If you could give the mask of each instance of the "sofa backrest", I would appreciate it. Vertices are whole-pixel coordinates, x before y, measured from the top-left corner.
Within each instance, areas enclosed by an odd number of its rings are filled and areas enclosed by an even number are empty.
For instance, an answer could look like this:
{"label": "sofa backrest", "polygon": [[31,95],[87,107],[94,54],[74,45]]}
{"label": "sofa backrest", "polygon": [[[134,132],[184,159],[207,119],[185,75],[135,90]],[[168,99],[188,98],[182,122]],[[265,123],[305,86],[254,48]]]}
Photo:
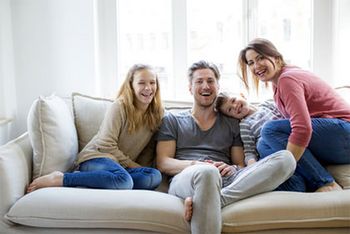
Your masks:
{"label": "sofa backrest", "polygon": [[[34,153],[33,160],[33,171],[46,173],[51,170],[60,170],[68,168],[67,161],[71,162],[75,160],[76,155],[97,133],[107,110],[113,101],[109,99],[93,97],[77,93],[73,93],[70,99],[64,98],[62,102],[66,103],[69,108],[62,108],[61,102],[57,96],[39,99],[41,105],[33,105],[35,116],[28,116],[28,130]],[[179,107],[174,103],[166,105],[166,111],[177,112],[187,110],[191,108],[191,104],[187,103]],[[337,89],[341,96],[345,98],[350,104],[350,86],[345,86]],[[62,116],[65,116],[65,121],[56,121],[62,119]],[[39,176],[43,173],[35,173],[34,176]],[[37,131],[34,138],[32,133]],[[71,121],[67,116],[72,116]],[[60,118],[54,118],[51,116],[57,116]],[[61,109],[57,110],[58,106]]]}
{"label": "sofa backrest", "polygon": [[79,147],[80,152],[90,140],[96,135],[103,120],[106,112],[110,105],[112,104],[113,100],[109,99],[93,97],[77,93],[72,93],[72,102],[73,116],[76,129],[78,137]]}

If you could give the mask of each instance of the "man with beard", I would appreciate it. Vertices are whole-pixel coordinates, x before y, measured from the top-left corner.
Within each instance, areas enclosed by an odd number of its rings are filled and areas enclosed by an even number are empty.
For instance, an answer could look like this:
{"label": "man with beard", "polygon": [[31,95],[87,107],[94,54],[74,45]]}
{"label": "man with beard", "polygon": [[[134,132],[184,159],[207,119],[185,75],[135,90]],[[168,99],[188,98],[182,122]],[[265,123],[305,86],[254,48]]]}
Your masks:
{"label": "man with beard", "polygon": [[239,120],[227,117],[214,110],[214,103],[218,93],[220,74],[216,65],[205,61],[199,61],[191,66],[188,71],[189,89],[194,99],[192,110],[175,114],[167,113],[164,118],[157,137],[157,165],[160,171],[172,177],[169,187],[169,193],[184,199],[185,209],[184,218],[191,223],[191,234],[214,234],[221,233],[221,208],[232,203],[253,195],[273,190],[292,175],[295,169],[296,163],[294,158],[290,152],[285,150],[276,153],[248,167],[244,167],[242,142],[240,137]]}

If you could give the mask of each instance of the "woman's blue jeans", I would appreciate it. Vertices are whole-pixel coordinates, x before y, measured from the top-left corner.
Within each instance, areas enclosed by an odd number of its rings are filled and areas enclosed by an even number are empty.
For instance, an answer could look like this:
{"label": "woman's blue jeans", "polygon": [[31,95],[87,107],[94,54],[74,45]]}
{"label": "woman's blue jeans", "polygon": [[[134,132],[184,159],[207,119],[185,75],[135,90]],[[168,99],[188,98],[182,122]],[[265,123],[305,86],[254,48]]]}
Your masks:
{"label": "woman's blue jeans", "polygon": [[[334,179],[324,167],[325,165],[334,164],[350,164],[350,122],[339,119],[323,118],[311,118],[313,131],[310,143],[299,161],[298,161],[296,170],[293,176],[280,186],[277,190],[292,191],[314,191],[323,186],[334,181]],[[291,128],[289,119],[284,119],[266,122],[261,131],[261,137],[258,142],[257,149],[260,155],[260,159],[266,157],[275,152],[286,148],[291,131]]]}
{"label": "woman's blue jeans", "polygon": [[84,162],[79,165],[79,170],[72,173],[64,173],[63,186],[68,187],[84,187],[104,189],[140,189],[153,190],[158,187],[162,179],[161,173],[157,169],[148,167],[130,168],[124,168],[118,163],[108,158],[94,158]]}

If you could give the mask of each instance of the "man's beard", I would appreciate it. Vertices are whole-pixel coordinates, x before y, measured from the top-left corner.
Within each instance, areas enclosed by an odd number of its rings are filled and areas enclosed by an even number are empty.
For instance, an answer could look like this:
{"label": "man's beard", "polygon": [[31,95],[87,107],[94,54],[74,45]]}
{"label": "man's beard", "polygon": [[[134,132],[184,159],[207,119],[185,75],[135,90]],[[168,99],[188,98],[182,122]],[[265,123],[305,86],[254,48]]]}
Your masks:
{"label": "man's beard", "polygon": [[200,107],[207,108],[212,107],[215,101],[215,99],[214,99],[210,102],[204,102],[199,100],[197,101],[197,105]]}

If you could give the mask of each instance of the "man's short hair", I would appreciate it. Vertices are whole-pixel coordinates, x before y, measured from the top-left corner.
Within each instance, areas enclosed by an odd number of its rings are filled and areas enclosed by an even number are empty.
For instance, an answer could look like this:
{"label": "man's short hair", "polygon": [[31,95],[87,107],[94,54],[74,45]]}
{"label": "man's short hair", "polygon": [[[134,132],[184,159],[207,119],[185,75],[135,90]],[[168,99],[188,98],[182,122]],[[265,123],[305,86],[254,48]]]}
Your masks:
{"label": "man's short hair", "polygon": [[209,69],[212,70],[217,80],[221,79],[220,78],[220,73],[218,67],[213,63],[202,60],[199,61],[194,63],[193,63],[189,69],[188,70],[188,76],[189,82],[192,82],[193,77],[193,73],[197,70],[205,69]]}

